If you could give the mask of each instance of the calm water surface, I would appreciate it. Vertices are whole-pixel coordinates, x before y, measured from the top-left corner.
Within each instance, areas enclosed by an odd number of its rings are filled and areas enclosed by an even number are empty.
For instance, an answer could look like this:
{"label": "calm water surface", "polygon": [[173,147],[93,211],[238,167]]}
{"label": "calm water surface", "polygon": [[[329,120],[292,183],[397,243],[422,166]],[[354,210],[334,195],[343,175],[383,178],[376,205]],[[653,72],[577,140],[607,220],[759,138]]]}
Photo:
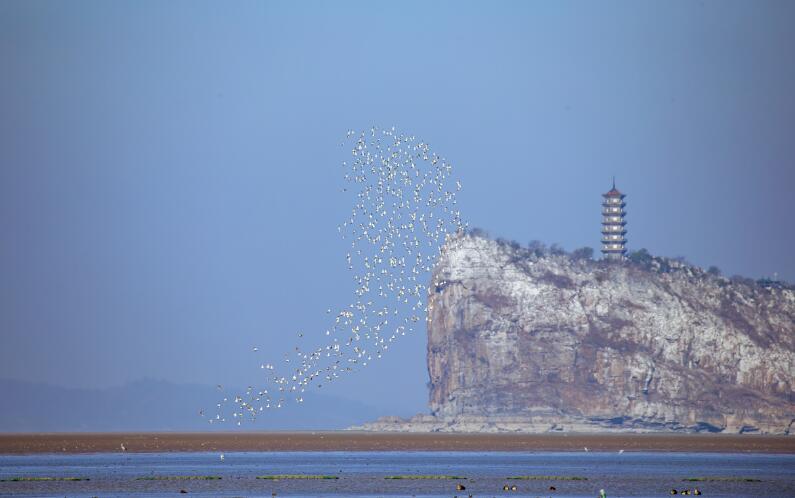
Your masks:
{"label": "calm water surface", "polygon": [[[708,497],[738,497],[742,496],[795,497],[795,455],[675,453],[488,453],[466,452],[291,452],[287,453],[226,453],[222,462],[219,453],[172,453],[0,456],[0,480],[18,477],[82,477],[90,480],[73,482],[0,482],[0,496],[66,496],[70,497],[111,496],[186,496],[181,490],[192,496],[280,496],[303,497],[337,496],[376,497],[382,496],[451,497],[534,497],[538,496],[593,497],[604,487],[609,497],[634,496],[671,496],[671,491],[698,488]],[[332,480],[262,480],[255,477],[274,474],[305,474],[338,476]],[[388,475],[447,475],[465,477],[461,480],[385,480]],[[220,476],[221,480],[161,481],[138,479],[146,476]],[[550,476],[581,477],[585,480],[507,480],[513,476]],[[694,483],[682,480],[696,477],[752,479],[760,482],[718,480]],[[517,491],[502,491],[504,484],[517,486]],[[456,490],[456,483],[462,484],[467,490]]]}

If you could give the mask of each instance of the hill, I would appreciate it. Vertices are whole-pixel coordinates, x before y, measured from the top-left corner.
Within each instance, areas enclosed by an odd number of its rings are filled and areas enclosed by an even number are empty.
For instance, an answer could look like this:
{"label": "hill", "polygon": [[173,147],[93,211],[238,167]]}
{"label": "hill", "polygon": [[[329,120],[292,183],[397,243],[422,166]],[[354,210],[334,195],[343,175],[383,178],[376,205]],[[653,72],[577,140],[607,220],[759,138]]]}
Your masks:
{"label": "hill", "polygon": [[643,253],[626,262],[593,261],[588,255],[538,250],[470,234],[449,240],[435,269],[429,305],[427,360],[430,379],[430,415],[420,415],[410,420],[384,419],[363,428],[385,430],[508,431],[598,431],[607,430],[760,433],[790,433],[795,416],[795,291],[788,285],[726,278],[676,260],[655,258]]}

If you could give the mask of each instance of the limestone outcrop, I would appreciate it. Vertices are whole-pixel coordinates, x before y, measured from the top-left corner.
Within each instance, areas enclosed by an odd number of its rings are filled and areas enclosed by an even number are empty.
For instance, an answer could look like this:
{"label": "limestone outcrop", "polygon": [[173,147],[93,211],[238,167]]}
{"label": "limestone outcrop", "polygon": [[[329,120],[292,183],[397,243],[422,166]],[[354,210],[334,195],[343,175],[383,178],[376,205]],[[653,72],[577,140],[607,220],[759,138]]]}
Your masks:
{"label": "limestone outcrop", "polygon": [[547,431],[656,430],[725,432],[790,433],[795,417],[795,290],[788,287],[730,280],[677,261],[651,257],[642,262],[609,262],[534,251],[480,236],[460,235],[448,241],[434,271],[430,290],[427,357],[430,380],[430,413],[405,420],[389,418],[365,425],[362,429],[433,431]]}

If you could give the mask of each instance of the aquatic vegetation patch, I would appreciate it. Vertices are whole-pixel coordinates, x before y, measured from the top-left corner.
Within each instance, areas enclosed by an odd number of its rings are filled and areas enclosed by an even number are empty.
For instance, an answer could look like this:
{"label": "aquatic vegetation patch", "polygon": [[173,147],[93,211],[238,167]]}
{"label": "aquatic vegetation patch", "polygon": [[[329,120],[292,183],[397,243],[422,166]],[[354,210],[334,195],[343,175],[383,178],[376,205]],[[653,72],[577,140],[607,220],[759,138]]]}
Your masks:
{"label": "aquatic vegetation patch", "polygon": [[754,478],[734,477],[696,477],[692,478],[686,478],[682,481],[689,482],[762,482],[761,479]]}
{"label": "aquatic vegetation patch", "polygon": [[466,477],[445,475],[396,475],[392,476],[387,476],[383,479],[394,480],[398,480],[402,479],[411,480],[432,480],[436,479],[443,480],[460,480],[467,479]]}
{"label": "aquatic vegetation patch", "polygon": [[0,482],[26,482],[49,481],[89,481],[89,478],[77,477],[13,477],[15,478],[1,479],[0,478]]}
{"label": "aquatic vegetation patch", "polygon": [[135,480],[147,480],[158,481],[163,480],[167,481],[174,480],[180,481],[185,480],[220,480],[223,478],[219,476],[212,476],[198,475],[196,476],[190,475],[186,476],[151,476],[139,477]]}
{"label": "aquatic vegetation patch", "polygon": [[517,476],[507,477],[508,480],[544,480],[575,481],[583,481],[588,480],[588,478],[579,476],[539,476],[529,475],[527,476]]}
{"label": "aquatic vegetation patch", "polygon": [[315,479],[319,480],[330,479],[339,479],[339,476],[327,475],[300,475],[269,475],[257,476],[256,479],[277,480],[302,479]]}

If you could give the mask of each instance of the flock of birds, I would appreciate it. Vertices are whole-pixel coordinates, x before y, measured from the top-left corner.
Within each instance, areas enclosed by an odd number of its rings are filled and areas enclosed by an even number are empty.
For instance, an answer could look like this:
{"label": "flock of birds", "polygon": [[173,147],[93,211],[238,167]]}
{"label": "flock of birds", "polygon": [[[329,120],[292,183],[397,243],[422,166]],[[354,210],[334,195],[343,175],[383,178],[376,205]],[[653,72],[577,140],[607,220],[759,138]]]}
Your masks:
{"label": "flock of birds", "polygon": [[303,403],[305,392],[339,380],[381,358],[394,342],[425,323],[428,317],[427,296],[431,271],[447,237],[467,230],[457,206],[456,193],[461,190],[461,182],[453,179],[451,164],[420,139],[391,129],[374,128],[360,132],[348,131],[343,146],[349,147],[350,157],[341,164],[345,185],[341,190],[355,199],[349,214],[336,229],[348,246],[345,263],[353,278],[354,288],[349,306],[333,311],[328,307],[329,327],[321,332],[322,346],[307,350],[297,346],[283,355],[279,362],[259,364],[264,379],[233,397],[224,397],[217,405],[217,413],[208,419],[210,423],[228,422],[230,418],[227,414],[231,406],[231,421],[239,425],[267,410],[283,408],[289,402]]}

